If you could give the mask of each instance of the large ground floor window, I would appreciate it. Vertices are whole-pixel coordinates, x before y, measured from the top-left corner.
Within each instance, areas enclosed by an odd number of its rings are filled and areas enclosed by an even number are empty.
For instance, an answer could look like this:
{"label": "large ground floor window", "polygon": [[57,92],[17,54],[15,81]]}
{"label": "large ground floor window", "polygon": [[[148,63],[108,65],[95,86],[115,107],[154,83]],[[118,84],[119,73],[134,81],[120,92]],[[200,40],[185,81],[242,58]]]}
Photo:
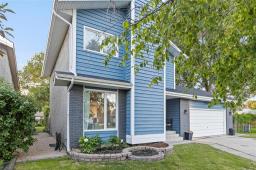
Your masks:
{"label": "large ground floor window", "polygon": [[84,130],[101,130],[116,129],[117,119],[117,93],[115,92],[104,91],[96,90],[90,90],[86,89],[84,92]]}

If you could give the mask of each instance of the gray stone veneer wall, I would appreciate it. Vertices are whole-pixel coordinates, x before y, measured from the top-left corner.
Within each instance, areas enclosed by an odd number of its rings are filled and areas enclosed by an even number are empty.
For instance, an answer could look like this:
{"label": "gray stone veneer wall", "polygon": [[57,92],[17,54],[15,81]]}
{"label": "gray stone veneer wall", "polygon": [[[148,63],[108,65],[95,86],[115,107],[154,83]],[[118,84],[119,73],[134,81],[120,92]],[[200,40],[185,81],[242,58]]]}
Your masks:
{"label": "gray stone veneer wall", "polygon": [[121,90],[119,90],[118,102],[119,108],[119,118],[118,122],[119,122],[118,128],[119,130],[119,134],[118,134],[121,139],[125,140],[126,138],[126,95],[127,91]]}
{"label": "gray stone veneer wall", "polygon": [[74,85],[70,92],[70,99],[69,104],[70,102],[69,109],[69,113],[70,139],[70,147],[77,147],[79,144],[79,139],[83,134],[83,86]]}

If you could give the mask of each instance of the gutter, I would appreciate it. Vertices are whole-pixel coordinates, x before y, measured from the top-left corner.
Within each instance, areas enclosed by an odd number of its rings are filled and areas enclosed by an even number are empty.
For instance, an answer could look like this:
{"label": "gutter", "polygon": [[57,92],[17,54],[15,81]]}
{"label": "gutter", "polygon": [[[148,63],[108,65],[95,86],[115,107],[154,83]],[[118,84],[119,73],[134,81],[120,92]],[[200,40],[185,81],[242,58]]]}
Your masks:
{"label": "gutter", "polygon": [[132,84],[127,82],[121,82],[109,80],[105,80],[93,78],[84,77],[69,75],[55,74],[55,78],[54,81],[56,82],[58,80],[62,81],[71,82],[70,86],[69,84],[69,90],[71,86],[76,83],[77,84],[85,84],[90,85],[103,86],[101,85],[107,86],[112,88],[125,89],[130,89],[132,88]]}

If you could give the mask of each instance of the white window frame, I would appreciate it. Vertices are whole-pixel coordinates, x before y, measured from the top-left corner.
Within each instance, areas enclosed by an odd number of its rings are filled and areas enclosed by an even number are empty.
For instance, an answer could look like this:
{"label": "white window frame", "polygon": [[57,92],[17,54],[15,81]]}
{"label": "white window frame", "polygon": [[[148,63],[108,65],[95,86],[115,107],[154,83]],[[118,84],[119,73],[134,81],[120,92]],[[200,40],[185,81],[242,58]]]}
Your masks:
{"label": "white window frame", "polygon": [[[104,55],[108,55],[108,54],[103,52],[103,49],[100,49],[100,52],[98,51],[91,50],[86,48],[85,46],[86,36],[85,31],[88,30],[99,32],[101,34],[103,34],[108,35],[113,37],[116,35],[105,32],[102,31],[91,27],[85,26],[84,25],[83,36],[83,50],[99,54]],[[116,45],[117,48],[116,55],[112,56],[118,58],[119,56],[119,49],[118,42],[117,40]]]}
{"label": "white window frame", "polygon": [[[100,131],[117,131],[118,133],[118,125],[119,127],[118,123],[119,115],[118,95],[118,91],[112,91],[96,89],[84,88],[83,93],[83,132],[87,132]],[[93,92],[91,91],[95,92],[99,92],[104,93],[104,129],[97,129],[85,130],[84,120],[84,116],[85,112],[84,105],[85,100],[84,100],[85,95],[84,95],[86,91]],[[116,117],[115,126],[116,124],[115,128],[107,128],[107,101],[106,94],[116,94]],[[84,133],[83,134],[84,136]]]}

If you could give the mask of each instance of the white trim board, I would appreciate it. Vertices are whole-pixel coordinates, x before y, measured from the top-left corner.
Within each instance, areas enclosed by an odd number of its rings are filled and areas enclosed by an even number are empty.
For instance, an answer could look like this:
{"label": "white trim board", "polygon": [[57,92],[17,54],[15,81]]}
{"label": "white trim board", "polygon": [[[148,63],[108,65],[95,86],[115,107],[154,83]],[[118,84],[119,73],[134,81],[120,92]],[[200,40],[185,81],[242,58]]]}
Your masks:
{"label": "white trim board", "polygon": [[[86,26],[84,26],[83,33],[83,49],[84,51],[88,51],[94,53],[106,56],[108,56],[108,54],[103,52],[103,49],[100,49],[100,51],[96,51],[89,49],[88,50],[85,46],[86,36],[85,32],[88,31],[96,32],[100,34],[105,36],[106,35],[110,36],[115,37],[115,35],[110,33],[99,30],[92,27]],[[118,58],[119,57],[119,53],[118,42],[118,40],[115,45],[117,49],[116,53],[117,54],[112,57]]]}
{"label": "white trim board", "polygon": [[134,135],[132,138],[131,135],[126,135],[126,142],[130,144],[136,144],[147,143],[156,142],[165,141],[166,135],[164,134],[150,134],[146,135]]}
{"label": "white trim board", "polygon": [[165,139],[166,141],[166,94],[165,96],[166,92],[166,73],[167,65],[166,67],[167,62],[165,62],[164,69],[164,90],[163,90],[164,92],[163,96],[164,94],[164,121],[163,119],[164,123],[164,128],[163,126],[164,129],[164,133]]}
{"label": "white trim board", "polygon": [[214,98],[210,97],[202,96],[197,96],[197,98],[194,97],[196,96],[189,94],[181,93],[166,91],[166,95],[169,96],[173,97],[184,98],[193,100],[206,101],[210,101]]}
{"label": "white trim board", "polygon": [[[118,118],[119,112],[117,111],[119,111],[118,107],[119,109],[118,95],[118,91],[113,91],[97,89],[87,88],[83,88],[83,129],[83,133],[86,132],[108,131],[116,131],[118,132],[119,123]],[[100,92],[104,94],[104,129],[92,129],[86,130],[84,125],[85,121],[84,120],[85,120],[84,116],[85,112],[84,106],[85,98],[85,93],[86,91],[91,92]],[[115,94],[116,96],[116,113],[115,128],[107,128],[107,94]]]}
{"label": "white trim board", "polygon": [[[77,75],[76,72],[76,31],[77,23],[76,25],[77,19],[77,10],[75,9],[73,9],[72,14],[73,12],[72,25],[72,37],[70,41],[73,43],[70,46],[70,50],[72,49],[71,54],[72,52],[72,60],[71,58],[72,62],[71,71],[76,75]],[[72,45],[72,48],[71,47]]]}
{"label": "white trim board", "polygon": [[[135,114],[135,67],[134,69],[135,62],[135,58],[132,54],[131,56],[131,68],[130,66],[131,72],[131,76],[130,74],[131,81],[130,81],[132,85],[131,87],[130,96],[130,125],[131,143],[133,143],[133,138],[135,131],[134,133],[135,125],[135,118],[134,120]],[[135,0],[131,0],[131,6],[130,4],[131,14],[131,22],[134,22],[135,20]],[[134,38],[134,36],[131,30],[131,50],[134,49],[134,44],[132,42]]]}
{"label": "white trim board", "polygon": [[69,84],[72,80],[73,78],[74,84],[81,84],[90,86],[101,87],[109,88],[126,89],[130,89],[132,85],[130,84],[132,83],[125,82],[108,80],[95,78],[88,77],[78,76],[63,74],[55,73],[54,81],[54,85],[57,86],[65,86]]}

